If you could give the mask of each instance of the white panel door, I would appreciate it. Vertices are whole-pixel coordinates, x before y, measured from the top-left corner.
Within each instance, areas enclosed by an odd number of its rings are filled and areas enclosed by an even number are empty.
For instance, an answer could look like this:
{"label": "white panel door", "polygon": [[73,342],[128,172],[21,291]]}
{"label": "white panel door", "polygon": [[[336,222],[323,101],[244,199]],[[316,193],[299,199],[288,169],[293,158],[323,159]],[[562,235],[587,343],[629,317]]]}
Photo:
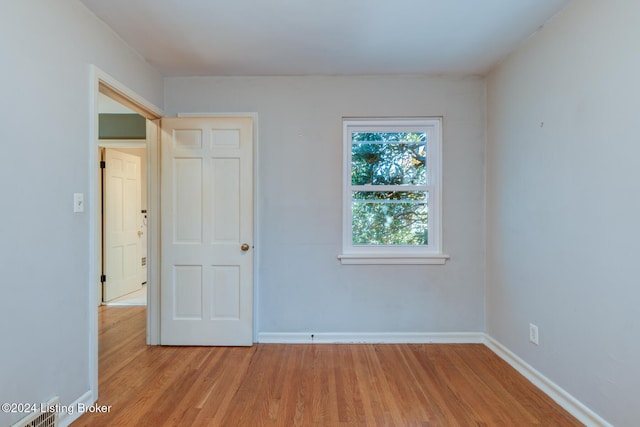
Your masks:
{"label": "white panel door", "polygon": [[161,124],[161,211],[161,265],[161,345],[253,345],[253,124],[251,118],[244,117],[220,118],[163,118]]}
{"label": "white panel door", "polygon": [[103,301],[107,302],[124,295],[140,289],[142,285],[140,280],[141,268],[139,222],[141,207],[141,191],[140,158],[135,156],[111,149],[105,149],[105,165],[103,177],[104,245],[104,272],[106,280],[103,286]]}

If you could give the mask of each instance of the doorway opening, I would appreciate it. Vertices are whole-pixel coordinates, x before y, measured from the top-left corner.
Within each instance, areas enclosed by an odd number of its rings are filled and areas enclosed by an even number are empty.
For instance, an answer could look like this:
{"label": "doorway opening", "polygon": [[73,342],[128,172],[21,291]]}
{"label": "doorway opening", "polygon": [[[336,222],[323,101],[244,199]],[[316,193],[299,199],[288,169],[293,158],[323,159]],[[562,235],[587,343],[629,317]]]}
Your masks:
{"label": "doorway opening", "polygon": [[102,229],[102,261],[100,303],[104,305],[126,306],[147,304],[148,203],[147,192],[147,120],[139,114],[100,92],[99,97],[99,136],[100,166]]}
{"label": "doorway opening", "polygon": [[[134,92],[94,65],[90,67],[92,84],[90,110],[90,166],[92,182],[89,194],[91,236],[90,247],[91,256],[90,275],[90,287],[88,304],[89,316],[89,356],[90,392],[92,401],[98,400],[98,310],[102,303],[103,289],[102,280],[103,254],[102,212],[102,185],[101,152],[105,149],[114,147],[101,147],[99,131],[100,97],[104,96],[138,114],[144,118],[146,130],[146,141],[142,146],[129,148],[145,148],[146,154],[145,164],[147,169],[146,176],[147,210],[146,214],[147,248],[146,260],[147,278],[147,300],[146,343],[152,345],[159,344],[159,241],[160,232],[159,227],[159,148],[158,143],[159,129],[159,120],[163,115],[162,110]],[[140,206],[136,221],[137,225],[143,210]]]}

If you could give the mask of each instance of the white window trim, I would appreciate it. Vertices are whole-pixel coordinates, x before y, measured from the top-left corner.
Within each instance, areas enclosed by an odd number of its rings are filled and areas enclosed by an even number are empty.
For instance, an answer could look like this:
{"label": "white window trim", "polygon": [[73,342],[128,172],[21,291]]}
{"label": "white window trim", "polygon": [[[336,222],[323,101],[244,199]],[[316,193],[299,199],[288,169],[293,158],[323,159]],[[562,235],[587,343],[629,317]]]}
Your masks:
{"label": "white window trim", "polygon": [[[442,117],[428,117],[426,118],[343,118],[343,232],[342,253],[338,257],[342,264],[363,264],[367,265],[390,264],[406,265],[415,264],[429,264],[442,265],[450,257],[442,252]],[[370,127],[390,128],[395,126],[415,126],[428,130],[431,143],[427,151],[429,168],[429,221],[428,225],[429,245],[425,247],[381,246],[358,246],[352,244],[352,210],[351,160],[352,146],[350,130],[355,128]]]}

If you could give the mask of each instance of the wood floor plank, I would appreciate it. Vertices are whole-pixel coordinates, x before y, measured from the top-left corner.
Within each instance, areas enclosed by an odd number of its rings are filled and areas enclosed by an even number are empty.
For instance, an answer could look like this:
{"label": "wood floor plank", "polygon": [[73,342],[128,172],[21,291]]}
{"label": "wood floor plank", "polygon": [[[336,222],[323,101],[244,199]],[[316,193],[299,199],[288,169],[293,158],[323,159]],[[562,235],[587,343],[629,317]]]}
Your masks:
{"label": "wood floor plank", "polygon": [[577,426],[582,425],[483,344],[466,344],[286,345],[255,345],[251,347],[166,347],[145,345],[145,307],[102,307],[99,311],[99,405],[112,405],[109,413],[83,414],[73,426],[312,426],[558,426]]}

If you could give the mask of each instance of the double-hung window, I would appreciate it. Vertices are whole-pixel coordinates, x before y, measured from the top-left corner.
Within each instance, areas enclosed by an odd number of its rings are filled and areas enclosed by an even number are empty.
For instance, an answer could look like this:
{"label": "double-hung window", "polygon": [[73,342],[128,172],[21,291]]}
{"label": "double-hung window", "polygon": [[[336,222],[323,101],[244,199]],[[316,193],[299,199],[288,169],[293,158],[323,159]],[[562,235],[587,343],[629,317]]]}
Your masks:
{"label": "double-hung window", "polygon": [[442,124],[441,118],[421,118],[417,119],[343,119],[344,152],[343,219],[343,252],[339,257],[343,264],[443,264],[448,257],[442,253],[441,210],[441,178]]}

